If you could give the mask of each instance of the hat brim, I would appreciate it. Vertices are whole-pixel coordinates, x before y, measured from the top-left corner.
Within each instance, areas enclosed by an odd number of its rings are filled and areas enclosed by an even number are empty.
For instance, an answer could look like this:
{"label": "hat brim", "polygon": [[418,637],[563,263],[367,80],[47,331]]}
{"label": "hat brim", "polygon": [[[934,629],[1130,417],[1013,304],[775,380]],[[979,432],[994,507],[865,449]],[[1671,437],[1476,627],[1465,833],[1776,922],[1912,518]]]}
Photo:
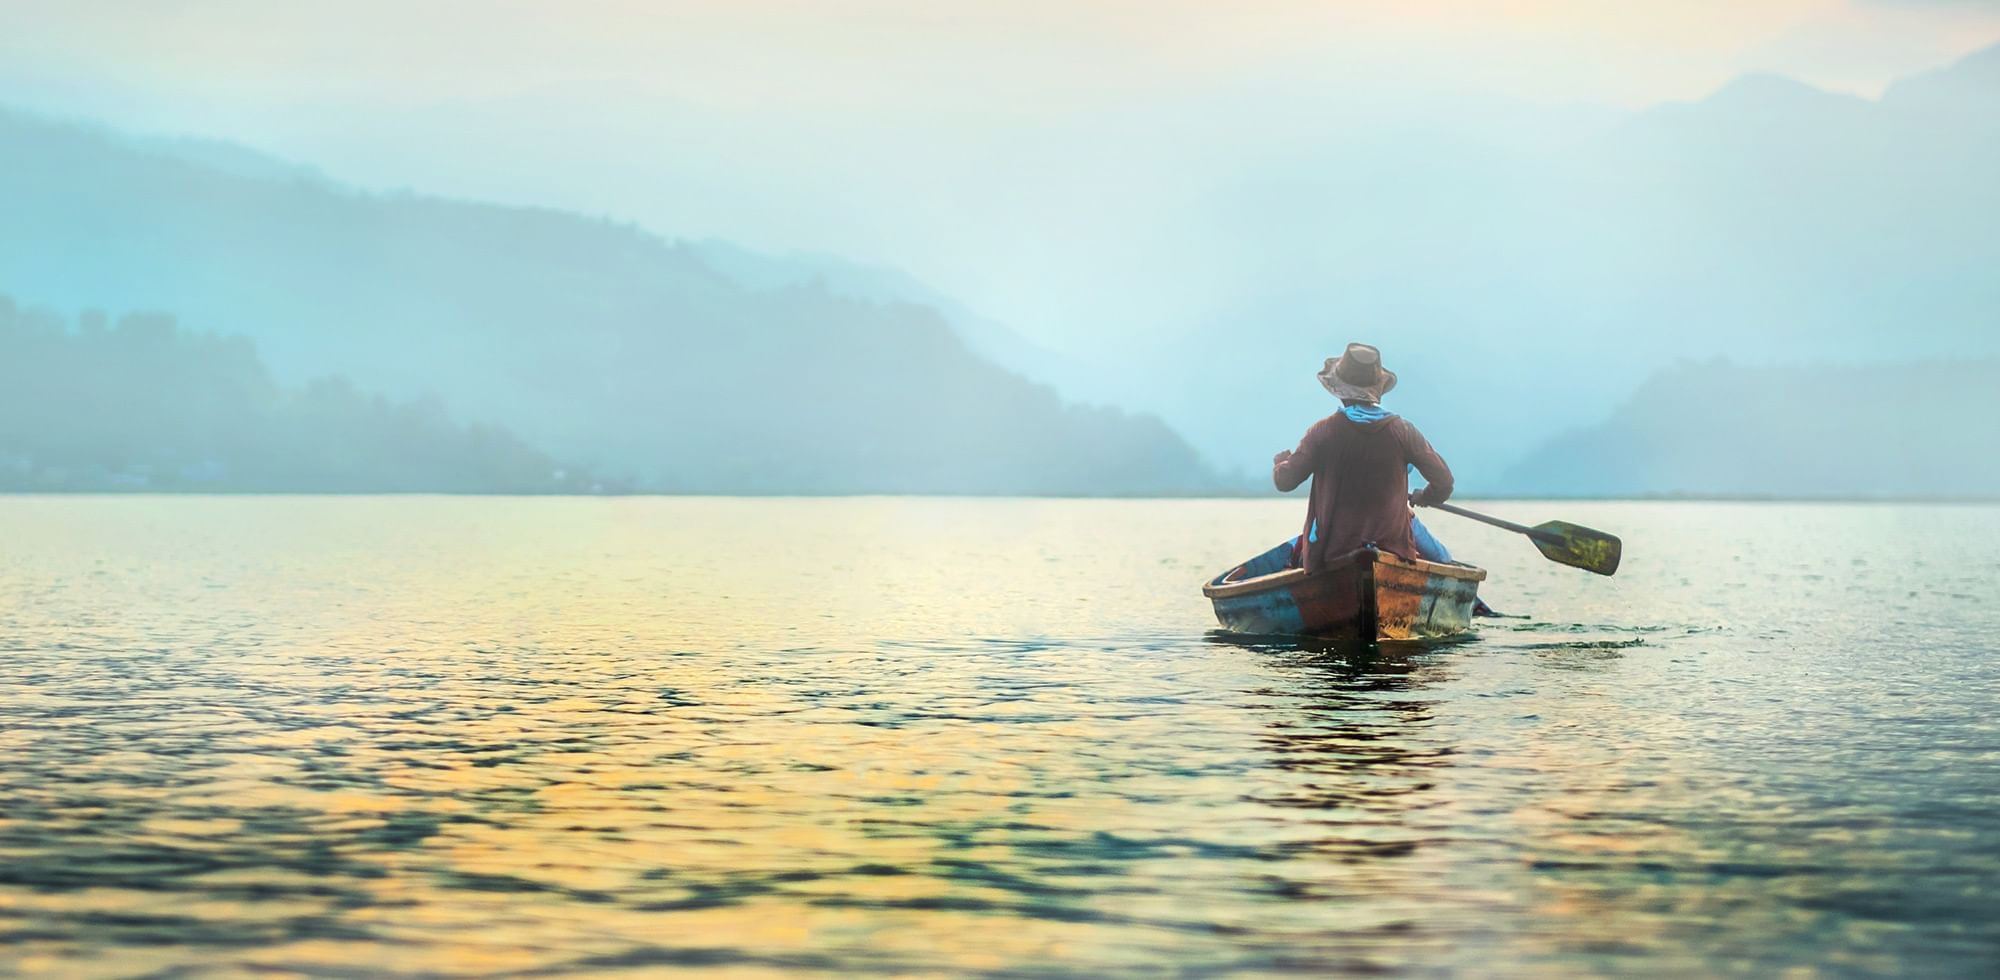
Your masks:
{"label": "hat brim", "polygon": [[1376,385],[1368,386],[1355,385],[1339,378],[1337,374],[1341,358],[1330,358],[1317,377],[1324,388],[1333,395],[1344,400],[1378,401],[1396,386],[1398,379],[1394,372],[1378,366],[1379,379]]}

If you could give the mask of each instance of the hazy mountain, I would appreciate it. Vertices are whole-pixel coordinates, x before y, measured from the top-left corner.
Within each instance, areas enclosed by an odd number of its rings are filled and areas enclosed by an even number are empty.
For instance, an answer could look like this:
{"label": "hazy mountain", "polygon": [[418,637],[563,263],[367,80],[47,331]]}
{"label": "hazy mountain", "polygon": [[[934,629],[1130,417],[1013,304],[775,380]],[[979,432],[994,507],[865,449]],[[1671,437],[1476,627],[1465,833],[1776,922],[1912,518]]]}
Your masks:
{"label": "hazy mountain", "polygon": [[[1152,419],[1082,411],[1015,375],[1054,385],[1072,399],[1154,412],[1225,469],[1260,478],[1265,459],[1334,407],[1311,374],[1350,339],[1378,343],[1403,381],[1389,404],[1421,425],[1471,492],[1501,488],[1507,467],[1557,434],[1608,414],[1665,363],[1720,355],[1750,363],[1875,363],[2000,356],[2000,127],[1994,126],[2000,47],[1862,99],[1767,75],[1736,80],[1704,99],[1630,112],[1501,104],[1425,115],[1329,95],[1323,113],[1263,121],[1289,142],[1239,159],[1217,141],[1214,179],[1191,174],[1173,199],[1184,207],[1143,226],[1172,254],[1208,256],[1215,270],[1158,264],[1161,295],[1183,277],[1221,298],[1147,332],[1121,326],[1104,345],[1049,353],[897,272],[815,255],[764,255],[719,243],[675,244],[627,225],[552,212],[348,191],[313,173],[208,148],[194,153],[15,117],[0,119],[0,288],[61,307],[169,308],[206,327],[254,336],[281,380],[336,370],[403,396],[433,391],[466,417],[497,419],[555,454],[685,489],[949,489],[1178,492],[1214,485],[1187,445]],[[1133,139],[1167,122],[1136,106],[1078,129],[1097,140]],[[1100,261],[1125,271],[1155,266],[1105,247]],[[1035,204],[1033,182],[1011,192]]]}
{"label": "hazy mountain", "polygon": [[[1984,117],[1990,120],[2000,102],[2000,44],[1974,53],[1943,69],[1916,75],[1893,84],[1883,94],[1882,103],[1900,110],[1944,113],[1965,120]],[[1988,135],[1993,136],[1989,123]]]}
{"label": "hazy mountain", "polygon": [[1390,402],[1423,427],[1472,490],[1496,487],[1501,469],[1553,434],[1610,411],[1662,363],[1721,354],[1755,362],[1918,360],[2000,353],[2000,64],[1998,47],[1865,100],[1770,76],[1739,79],[1703,100],[1611,116],[1504,106],[1477,120],[1319,123],[1320,143],[1280,162],[1246,162],[1242,185],[1215,192],[1215,235],[1261,242],[1259,275],[1241,291],[1249,298],[1211,314],[1189,332],[1131,352],[1137,367],[1106,392],[1125,404],[1158,412],[1212,458],[1250,472],[1332,406],[1311,374],[1350,339],[1378,343],[1404,382]]}
{"label": "hazy mountain", "polygon": [[[136,150],[183,161],[197,166],[238,176],[270,180],[330,183],[330,179],[316,168],[269,155],[237,144],[221,140],[183,136],[151,137],[123,136],[124,141]],[[121,138],[119,133],[107,132],[114,139]]]}
{"label": "hazy mountain", "polygon": [[247,340],[181,331],[171,317],[133,314],[111,323],[101,314],[86,314],[73,331],[60,317],[21,310],[0,296],[0,490],[121,490],[544,493],[602,491],[602,484],[575,468],[564,467],[498,427],[454,424],[435,402],[394,403],[358,391],[342,377],[321,378],[296,388],[275,384]]}
{"label": "hazy mountain", "polygon": [[909,303],[840,293],[821,282],[746,285],[710,266],[699,249],[662,239],[632,226],[556,212],[347,190],[308,171],[256,166],[241,153],[219,168],[213,146],[196,153],[19,115],[0,115],[0,215],[0,289],[59,308],[166,309],[208,329],[253,338],[282,382],[334,371],[403,397],[433,393],[455,412],[504,424],[542,450],[659,488],[723,492],[842,492],[1181,493],[1214,488],[1218,481],[1183,441],[1155,419],[1075,406],[967,349],[937,312]]}
{"label": "hazy mountain", "polygon": [[1684,363],[1660,371],[1606,421],[1553,439],[1506,472],[1500,485],[1505,491],[1539,495],[1606,496],[1661,494],[1818,497],[1889,496],[2000,497],[2000,366],[2000,358],[1891,365],[1751,367],[1720,360]]}
{"label": "hazy mountain", "polygon": [[728,242],[713,239],[689,243],[701,260],[712,269],[749,288],[764,290],[817,286],[841,296],[879,303],[910,303],[936,311],[973,352],[1021,375],[1052,386],[1066,397],[1088,401],[1103,400],[1092,382],[1102,373],[1079,360],[1030,341],[997,320],[982,315],[902,270],[865,264],[830,255],[796,252],[779,255],[756,251]]}

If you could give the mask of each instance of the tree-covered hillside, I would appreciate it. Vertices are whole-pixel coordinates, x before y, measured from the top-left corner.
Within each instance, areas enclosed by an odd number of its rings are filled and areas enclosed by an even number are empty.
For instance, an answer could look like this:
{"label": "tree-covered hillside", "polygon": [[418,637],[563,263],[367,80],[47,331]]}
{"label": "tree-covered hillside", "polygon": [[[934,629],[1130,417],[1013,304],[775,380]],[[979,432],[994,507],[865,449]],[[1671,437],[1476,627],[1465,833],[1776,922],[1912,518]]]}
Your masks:
{"label": "tree-covered hillside", "polygon": [[106,490],[547,493],[604,490],[585,473],[562,466],[498,427],[454,424],[435,402],[394,403],[359,391],[342,377],[321,378],[296,389],[274,383],[248,340],[183,331],[166,315],[129,315],[112,322],[96,312],[80,317],[75,329],[54,315],[21,310],[0,296],[0,491]]}

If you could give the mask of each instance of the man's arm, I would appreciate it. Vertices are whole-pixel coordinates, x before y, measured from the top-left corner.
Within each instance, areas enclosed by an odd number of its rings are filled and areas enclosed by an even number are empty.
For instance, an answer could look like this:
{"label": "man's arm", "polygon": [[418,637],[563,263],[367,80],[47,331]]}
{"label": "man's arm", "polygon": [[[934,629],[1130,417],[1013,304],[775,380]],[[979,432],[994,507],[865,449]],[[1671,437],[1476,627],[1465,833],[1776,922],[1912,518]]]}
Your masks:
{"label": "man's arm", "polygon": [[1430,505],[1445,502],[1452,494],[1454,487],[1453,475],[1446,463],[1414,425],[1404,420],[1401,436],[1406,458],[1427,481],[1427,486],[1411,494],[1412,505]]}
{"label": "man's arm", "polygon": [[1289,451],[1281,451],[1274,457],[1273,480],[1276,489],[1281,492],[1289,492],[1295,489],[1311,476],[1315,469],[1320,426],[1316,424],[1306,432],[1297,448]]}

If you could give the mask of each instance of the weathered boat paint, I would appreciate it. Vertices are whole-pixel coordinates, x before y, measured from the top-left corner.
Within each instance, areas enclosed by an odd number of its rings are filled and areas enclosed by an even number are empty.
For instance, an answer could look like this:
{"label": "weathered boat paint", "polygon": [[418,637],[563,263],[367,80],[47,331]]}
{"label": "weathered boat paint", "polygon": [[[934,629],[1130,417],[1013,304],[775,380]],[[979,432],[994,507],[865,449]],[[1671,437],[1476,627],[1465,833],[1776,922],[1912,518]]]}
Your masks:
{"label": "weathered boat paint", "polygon": [[1472,566],[1414,560],[1366,548],[1333,559],[1325,569],[1308,576],[1303,569],[1290,568],[1264,575],[1230,580],[1241,566],[1208,582],[1202,592],[1212,600],[1218,621],[1229,630],[1246,633],[1319,636],[1361,640],[1413,640],[1446,636],[1469,629],[1478,585],[1488,573]]}

